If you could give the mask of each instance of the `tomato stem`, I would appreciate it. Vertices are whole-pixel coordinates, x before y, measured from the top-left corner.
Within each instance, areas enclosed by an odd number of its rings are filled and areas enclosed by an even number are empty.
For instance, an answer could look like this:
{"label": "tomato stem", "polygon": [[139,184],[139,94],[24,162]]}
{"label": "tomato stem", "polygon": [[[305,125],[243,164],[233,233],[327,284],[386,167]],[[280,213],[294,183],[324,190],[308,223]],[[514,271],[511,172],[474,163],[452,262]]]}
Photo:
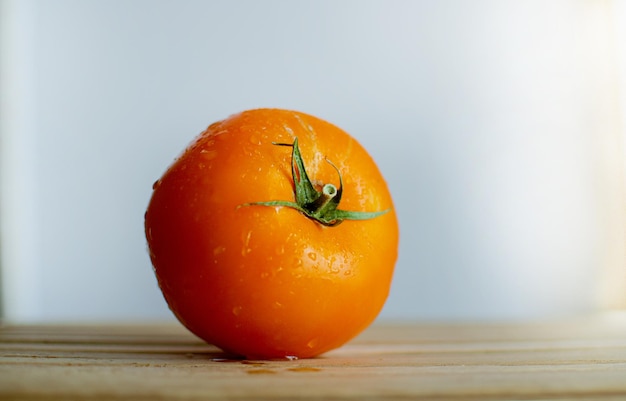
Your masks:
{"label": "tomato stem", "polygon": [[305,208],[310,211],[311,214],[317,214],[322,215],[326,214],[331,210],[337,207],[338,203],[335,199],[339,192],[336,187],[332,184],[326,184],[323,188],[319,197],[313,202],[309,205],[306,205]]}
{"label": "tomato stem", "polygon": [[315,188],[309,178],[305,168],[298,144],[297,136],[292,144],[282,143],[272,143],[275,145],[292,147],[292,175],[294,182],[294,192],[295,202],[279,200],[246,203],[240,206],[276,206],[289,207],[299,211],[311,219],[325,226],[335,226],[346,220],[362,220],[371,219],[382,215],[390,211],[390,209],[372,212],[348,211],[338,209],[343,190],[342,176],[339,170],[329,159],[325,160],[338,172],[339,182],[339,188],[330,183],[325,184],[320,191]]}

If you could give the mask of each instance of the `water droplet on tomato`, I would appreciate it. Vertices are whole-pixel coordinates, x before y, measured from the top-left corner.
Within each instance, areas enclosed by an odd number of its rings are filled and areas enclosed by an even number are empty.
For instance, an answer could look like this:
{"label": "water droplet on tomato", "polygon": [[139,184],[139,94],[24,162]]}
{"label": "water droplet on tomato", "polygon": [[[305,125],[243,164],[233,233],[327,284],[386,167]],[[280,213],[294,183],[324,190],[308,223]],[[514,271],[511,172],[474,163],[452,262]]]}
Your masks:
{"label": "water droplet on tomato", "polygon": [[207,160],[211,160],[217,157],[218,152],[215,150],[202,149],[200,152],[200,153],[206,161]]}
{"label": "water droplet on tomato", "polygon": [[241,307],[243,306],[234,306],[232,310],[233,315],[238,316],[239,316],[243,308]]}
{"label": "water droplet on tomato", "polygon": [[261,145],[262,142],[259,134],[252,134],[249,138],[250,143],[251,143],[255,145]]}
{"label": "water droplet on tomato", "polygon": [[311,340],[306,344],[307,347],[311,349],[315,347],[319,343],[319,339],[317,338],[315,338]]}
{"label": "water droplet on tomato", "polygon": [[228,134],[229,131],[227,130],[223,130],[216,132],[211,136],[214,138],[216,138],[220,140],[221,141],[225,138],[225,134]]}
{"label": "water droplet on tomato", "polygon": [[242,238],[244,243],[241,252],[242,256],[245,256],[249,254],[252,250],[250,247],[250,243],[252,232],[253,231],[248,231]]}
{"label": "water droplet on tomato", "polygon": [[333,256],[330,260],[330,273],[333,274],[337,274],[340,272],[340,268],[341,267],[337,266],[337,258]]}
{"label": "water droplet on tomato", "polygon": [[283,127],[287,133],[291,136],[294,136],[295,135],[293,131],[290,126],[289,126],[286,124],[284,124]]}

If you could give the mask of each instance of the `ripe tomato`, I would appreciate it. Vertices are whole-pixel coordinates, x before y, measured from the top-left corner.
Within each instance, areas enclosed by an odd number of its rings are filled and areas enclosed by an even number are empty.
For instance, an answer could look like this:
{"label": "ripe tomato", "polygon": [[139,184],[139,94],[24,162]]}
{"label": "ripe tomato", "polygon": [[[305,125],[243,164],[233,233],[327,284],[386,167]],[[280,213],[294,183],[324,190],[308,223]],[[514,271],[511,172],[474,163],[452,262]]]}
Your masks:
{"label": "ripe tomato", "polygon": [[170,308],[183,325],[196,335],[230,353],[250,358],[312,357],[342,345],[369,325],[379,313],[388,295],[398,249],[398,225],[390,194],[385,182],[373,160],[357,141],[340,129],[315,117],[297,112],[275,109],[258,109],[237,114],[211,125],[194,140],[156,183],[145,217],[145,230],[151,258],[159,285]]}

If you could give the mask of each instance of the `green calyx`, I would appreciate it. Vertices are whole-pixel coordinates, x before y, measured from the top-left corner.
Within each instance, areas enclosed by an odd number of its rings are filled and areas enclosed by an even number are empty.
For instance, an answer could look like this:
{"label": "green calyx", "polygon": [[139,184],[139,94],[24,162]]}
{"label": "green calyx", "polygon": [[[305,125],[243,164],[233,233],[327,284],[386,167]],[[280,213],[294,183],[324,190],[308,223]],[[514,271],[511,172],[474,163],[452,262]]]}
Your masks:
{"label": "green calyx", "polygon": [[387,213],[390,209],[381,211],[371,212],[349,211],[337,209],[341,200],[343,183],[340,171],[334,164],[327,159],[325,160],[337,171],[339,178],[339,187],[329,183],[322,186],[321,190],[316,189],[313,185],[306,172],[298,144],[299,139],[295,138],[293,144],[283,143],[272,143],[275,145],[292,147],[292,159],[291,163],[295,192],[294,190],[295,202],[291,201],[277,200],[247,203],[241,206],[275,206],[288,207],[297,210],[309,218],[325,226],[335,226],[346,220],[365,220],[374,218]]}

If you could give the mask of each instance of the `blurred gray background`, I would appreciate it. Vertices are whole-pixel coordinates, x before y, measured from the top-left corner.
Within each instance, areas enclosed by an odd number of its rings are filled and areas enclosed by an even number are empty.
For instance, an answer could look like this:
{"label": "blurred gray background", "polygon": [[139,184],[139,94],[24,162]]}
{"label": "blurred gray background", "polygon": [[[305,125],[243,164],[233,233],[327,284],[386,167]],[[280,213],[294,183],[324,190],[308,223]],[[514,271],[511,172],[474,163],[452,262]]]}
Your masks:
{"label": "blurred gray background", "polygon": [[172,319],[153,276],[143,233],[143,216],[153,184],[177,154],[208,124],[248,108],[275,107],[294,109],[316,115],[346,129],[370,151],[386,178],[395,200],[401,227],[400,255],[392,290],[381,319],[466,320],[547,318],[624,307],[626,283],[624,239],[624,143],[626,56],[626,7],[623,1],[338,1],[0,0],[0,226],[1,296],[4,319],[16,321],[147,320]]}

